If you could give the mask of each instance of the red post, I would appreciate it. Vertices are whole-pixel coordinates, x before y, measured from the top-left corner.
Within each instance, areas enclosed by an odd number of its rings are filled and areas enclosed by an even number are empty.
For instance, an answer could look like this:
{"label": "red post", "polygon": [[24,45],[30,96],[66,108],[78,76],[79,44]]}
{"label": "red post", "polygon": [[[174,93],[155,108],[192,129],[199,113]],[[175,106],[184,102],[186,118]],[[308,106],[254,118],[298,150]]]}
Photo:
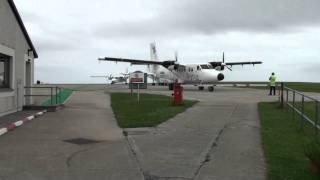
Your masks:
{"label": "red post", "polygon": [[181,105],[183,101],[183,88],[180,83],[176,82],[174,85],[174,90],[173,97],[174,95],[174,100],[173,104],[176,105]]}

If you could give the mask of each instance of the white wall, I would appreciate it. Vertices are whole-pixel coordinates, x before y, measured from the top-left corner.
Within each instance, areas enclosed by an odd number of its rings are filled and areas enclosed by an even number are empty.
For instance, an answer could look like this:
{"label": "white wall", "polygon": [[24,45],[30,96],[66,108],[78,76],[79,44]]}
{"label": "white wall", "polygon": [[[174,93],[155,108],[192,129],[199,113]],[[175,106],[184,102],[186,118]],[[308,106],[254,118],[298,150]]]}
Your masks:
{"label": "white wall", "polygon": [[[0,0],[0,53],[13,57],[11,61],[12,62],[11,67],[13,68],[11,71],[11,85],[10,89],[0,89],[0,116],[19,110],[21,110],[24,104],[24,85],[26,84],[25,79],[25,57],[27,56],[29,47],[27,42],[11,9],[7,1],[8,0]],[[32,53],[30,58],[33,66],[33,57]],[[32,81],[33,84],[33,78]]]}

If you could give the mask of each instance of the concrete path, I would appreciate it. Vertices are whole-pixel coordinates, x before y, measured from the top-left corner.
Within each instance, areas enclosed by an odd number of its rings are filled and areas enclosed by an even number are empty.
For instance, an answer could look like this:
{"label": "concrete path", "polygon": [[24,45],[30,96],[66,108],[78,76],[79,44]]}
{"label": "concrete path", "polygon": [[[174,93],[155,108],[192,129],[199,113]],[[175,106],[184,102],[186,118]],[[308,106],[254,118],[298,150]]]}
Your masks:
{"label": "concrete path", "polygon": [[[198,99],[200,102],[192,108],[188,109],[185,113],[178,115],[167,122],[154,129],[137,130],[131,129],[128,130],[129,134],[128,139],[146,179],[151,180],[169,179],[222,180],[241,179],[245,180],[252,179],[254,180],[266,178],[265,162],[261,145],[260,128],[260,124],[258,115],[257,102],[262,101],[273,101],[278,97],[270,97],[263,91],[249,89],[221,88],[214,93],[189,91],[185,91],[185,97],[188,98]],[[157,91],[162,94],[168,93],[163,91]]]}
{"label": "concrete path", "polygon": [[[118,127],[114,118],[109,102],[109,96],[101,92],[76,92],[64,109],[55,113],[49,113],[33,122],[6,135],[0,137],[0,180],[34,180],[53,179],[66,180],[109,179],[113,180],[142,179],[142,176],[134,159],[122,134],[122,130]],[[83,145],[72,144],[64,141],[76,138],[83,138],[94,141],[95,143]]]}

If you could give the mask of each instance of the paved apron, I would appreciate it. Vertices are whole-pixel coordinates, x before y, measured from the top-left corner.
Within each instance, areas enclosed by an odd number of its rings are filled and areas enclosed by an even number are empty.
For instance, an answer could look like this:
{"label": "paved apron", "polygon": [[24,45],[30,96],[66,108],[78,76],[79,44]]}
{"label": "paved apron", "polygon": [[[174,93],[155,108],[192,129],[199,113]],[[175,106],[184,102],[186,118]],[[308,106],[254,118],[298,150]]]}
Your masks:
{"label": "paved apron", "polygon": [[[117,125],[110,107],[110,97],[102,92],[76,92],[68,103],[66,108],[55,113],[49,113],[33,122],[6,135],[0,137],[0,179],[3,180],[58,180],[83,180],[107,179],[115,180],[142,179],[142,175],[131,155],[127,143],[122,134],[122,130]],[[83,145],[72,144],[64,141],[75,138],[83,138],[98,141],[98,143]]]}

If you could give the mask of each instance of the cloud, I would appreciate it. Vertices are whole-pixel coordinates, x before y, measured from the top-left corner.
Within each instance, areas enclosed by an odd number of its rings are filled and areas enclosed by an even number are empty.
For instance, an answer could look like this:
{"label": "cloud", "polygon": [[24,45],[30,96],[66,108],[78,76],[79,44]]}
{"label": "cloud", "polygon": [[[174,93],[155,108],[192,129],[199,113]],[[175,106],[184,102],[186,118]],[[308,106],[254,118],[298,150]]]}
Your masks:
{"label": "cloud", "polygon": [[[320,76],[319,68],[320,70],[320,63],[310,63],[306,64],[302,66],[302,69],[304,72],[312,73],[316,73],[318,74],[317,78],[318,77]],[[302,65],[299,65],[297,66],[301,66]]]}
{"label": "cloud", "polygon": [[[320,81],[314,67],[320,67],[312,63],[319,60],[320,54],[318,43],[320,39],[320,17],[318,9],[320,5],[320,0],[162,0],[110,0],[106,1],[96,0],[80,0],[76,2],[68,0],[45,1],[41,0],[15,0],[30,35],[39,53],[39,58],[36,62],[36,71],[37,79],[49,82],[90,82],[99,80],[90,78],[90,75],[117,73],[124,71],[129,65],[120,63],[98,63],[97,58],[101,56],[109,56],[142,59],[149,59],[149,43],[156,41],[160,59],[172,59],[175,50],[179,51],[179,62],[184,63],[195,63],[221,60],[221,53],[226,51],[226,61],[234,61],[258,60],[264,62],[262,66],[236,68],[231,72],[226,71],[226,80],[265,80],[274,70],[282,80],[305,81]],[[136,69],[144,70],[145,66],[132,66],[132,71]],[[291,76],[299,72],[299,76]],[[284,64],[295,64],[290,66]]]}
{"label": "cloud", "polygon": [[167,35],[174,36],[178,34],[209,34],[221,33],[231,31],[279,32],[286,31],[298,31],[300,27],[309,26],[318,26],[320,23],[320,12],[318,9],[320,6],[320,0],[307,0],[305,1],[299,0],[226,0],[222,1],[218,0],[184,0],[182,1],[165,1],[169,4],[167,8],[162,8],[156,12],[155,16],[151,18],[138,21],[123,21],[115,23],[104,24],[97,28],[96,33],[101,36],[110,38],[124,36],[132,37],[141,36],[162,36]]}

